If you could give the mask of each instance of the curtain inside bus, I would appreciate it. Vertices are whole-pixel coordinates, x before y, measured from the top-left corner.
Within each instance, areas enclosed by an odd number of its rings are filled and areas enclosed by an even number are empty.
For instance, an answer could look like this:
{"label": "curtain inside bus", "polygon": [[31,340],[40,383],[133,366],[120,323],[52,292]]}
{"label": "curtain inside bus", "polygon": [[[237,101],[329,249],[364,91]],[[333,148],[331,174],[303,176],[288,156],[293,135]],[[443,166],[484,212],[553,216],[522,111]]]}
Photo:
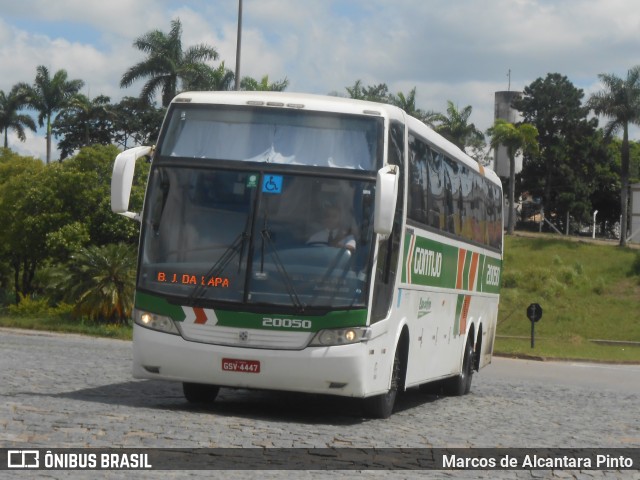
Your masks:
{"label": "curtain inside bus", "polygon": [[352,117],[285,110],[281,111],[235,110],[218,106],[207,106],[207,108],[174,108],[161,148],[162,155],[174,157],[216,159],[343,168],[372,171],[376,168],[381,118]]}

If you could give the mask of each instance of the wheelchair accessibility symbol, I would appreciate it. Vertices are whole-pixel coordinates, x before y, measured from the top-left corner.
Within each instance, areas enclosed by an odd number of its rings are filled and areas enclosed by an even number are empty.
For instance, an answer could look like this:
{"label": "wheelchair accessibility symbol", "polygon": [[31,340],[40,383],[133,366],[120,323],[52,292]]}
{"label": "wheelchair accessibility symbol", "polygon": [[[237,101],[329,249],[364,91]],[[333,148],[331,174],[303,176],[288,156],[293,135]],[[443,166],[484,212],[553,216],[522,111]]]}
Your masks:
{"label": "wheelchair accessibility symbol", "polygon": [[282,193],[283,177],[280,175],[265,175],[263,179],[262,190],[263,193],[279,194]]}

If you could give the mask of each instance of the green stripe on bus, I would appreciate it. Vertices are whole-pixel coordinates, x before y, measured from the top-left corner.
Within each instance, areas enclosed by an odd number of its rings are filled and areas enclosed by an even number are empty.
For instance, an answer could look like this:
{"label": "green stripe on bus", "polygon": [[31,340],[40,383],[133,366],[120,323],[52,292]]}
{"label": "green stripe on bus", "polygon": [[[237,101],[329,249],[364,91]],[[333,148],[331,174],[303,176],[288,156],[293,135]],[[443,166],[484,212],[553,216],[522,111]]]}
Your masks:
{"label": "green stripe on bus", "polygon": [[[315,332],[327,328],[335,328],[359,326],[365,326],[367,318],[367,309],[332,311],[320,316],[304,315],[290,315],[270,313],[257,313],[214,309],[217,320],[216,326],[242,328],[253,328],[270,329],[264,326],[266,318],[272,319],[271,324],[275,326],[272,329],[290,331],[301,331],[298,325],[302,325],[302,321],[310,321],[311,327],[303,330]],[[186,319],[185,309],[191,309],[191,307],[175,305],[170,303],[162,297],[136,291],[135,300],[135,308],[149,312],[167,316],[174,320],[180,322]],[[300,322],[282,322],[283,319],[292,320],[300,320]],[[273,319],[281,319],[274,323]],[[288,327],[282,325],[293,325]]]}
{"label": "green stripe on bus", "polygon": [[135,297],[135,306],[137,309],[144,310],[148,312],[167,316],[176,321],[182,321],[186,318],[183,310],[181,306],[169,303],[165,298],[140,292],[136,292]]}
{"label": "green stripe on bus", "polygon": [[[215,310],[216,316],[218,320],[217,326],[253,329],[271,329],[281,331],[301,331],[300,325],[310,322],[312,327],[301,329],[307,331],[316,332],[323,329],[362,326],[366,326],[367,312],[366,308],[357,310],[341,311],[333,311],[321,316],[301,315],[292,315]],[[269,319],[268,323],[273,327],[265,327],[265,319]],[[299,322],[292,322],[288,320],[299,320]]]}
{"label": "green stripe on bus", "polygon": [[480,274],[478,291],[488,293],[498,294],[500,290],[502,264],[502,260],[487,256],[485,260]]}
{"label": "green stripe on bus", "polygon": [[[462,249],[407,232],[405,236],[405,244],[401,278],[404,283],[422,286],[435,287],[499,294],[499,281],[502,265],[501,260],[466,249]],[[476,259],[474,266],[474,254]]]}

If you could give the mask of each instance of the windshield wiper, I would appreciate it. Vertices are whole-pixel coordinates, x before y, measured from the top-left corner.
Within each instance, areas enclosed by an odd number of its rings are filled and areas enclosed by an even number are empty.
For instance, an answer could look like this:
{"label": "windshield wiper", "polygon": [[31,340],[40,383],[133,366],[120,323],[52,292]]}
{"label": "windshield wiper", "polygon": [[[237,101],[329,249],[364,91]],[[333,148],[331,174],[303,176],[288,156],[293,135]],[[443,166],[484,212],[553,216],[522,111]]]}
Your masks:
{"label": "windshield wiper", "polygon": [[[305,305],[300,300],[296,290],[283,262],[282,261],[279,256],[276,248],[271,237],[271,234],[266,225],[266,217],[264,227],[261,231],[262,240],[267,243],[271,249],[271,252],[276,268],[282,277],[285,288],[292,302],[297,309],[299,313],[304,313],[305,309]],[[261,268],[264,269],[264,252],[263,250]]]}
{"label": "windshield wiper", "polygon": [[[239,255],[238,270],[240,271],[246,241],[249,237],[249,235],[245,230],[236,237],[231,245],[227,248],[223,254],[211,268],[207,272],[204,277],[205,278],[220,277],[221,275],[237,254]],[[199,299],[205,292],[207,287],[202,283],[197,286],[187,299],[187,305],[194,306],[195,301]]]}

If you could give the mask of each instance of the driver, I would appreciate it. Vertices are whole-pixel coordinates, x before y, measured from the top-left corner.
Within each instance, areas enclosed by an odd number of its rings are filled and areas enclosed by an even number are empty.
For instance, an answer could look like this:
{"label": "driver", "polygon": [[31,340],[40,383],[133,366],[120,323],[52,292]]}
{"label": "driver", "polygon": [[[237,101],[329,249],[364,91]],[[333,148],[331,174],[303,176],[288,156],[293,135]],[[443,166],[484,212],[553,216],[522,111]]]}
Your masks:
{"label": "driver", "polygon": [[335,247],[344,248],[354,253],[356,247],[356,241],[355,237],[350,230],[345,224],[341,210],[336,204],[328,203],[323,206],[321,217],[323,228],[314,234],[307,240],[307,244],[320,243]]}

